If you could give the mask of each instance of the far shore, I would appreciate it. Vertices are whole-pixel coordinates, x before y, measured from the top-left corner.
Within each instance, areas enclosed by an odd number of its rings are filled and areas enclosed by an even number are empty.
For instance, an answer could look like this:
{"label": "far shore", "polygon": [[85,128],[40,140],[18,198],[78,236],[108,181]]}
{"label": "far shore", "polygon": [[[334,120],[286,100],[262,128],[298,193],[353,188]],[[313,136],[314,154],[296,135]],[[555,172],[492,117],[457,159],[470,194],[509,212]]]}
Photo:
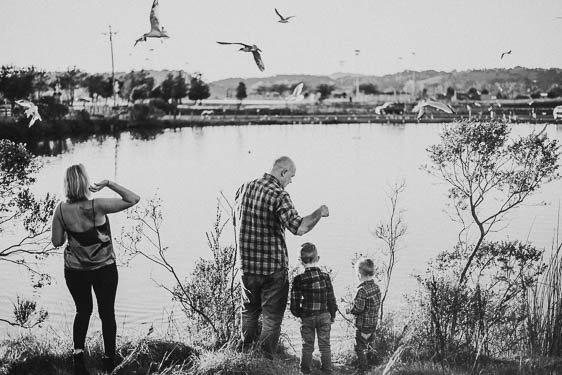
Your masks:
{"label": "far shore", "polygon": [[[157,132],[164,129],[190,127],[268,125],[289,125],[312,124],[326,125],[337,124],[386,124],[449,123],[459,120],[469,119],[467,115],[454,115],[442,113],[434,113],[417,120],[414,113],[379,115],[368,113],[353,114],[349,113],[328,114],[324,113],[314,114],[219,114],[204,115],[194,114],[186,115],[166,115],[138,120],[132,120],[124,116],[91,116],[87,119],[74,117],[55,120],[44,120],[29,128],[25,119],[16,120],[10,117],[0,117],[0,139],[8,139],[19,142],[35,142],[44,140],[59,139],[63,137],[75,137],[94,135],[109,135],[119,133],[123,131],[138,131]],[[497,116],[495,120],[513,123],[562,124],[562,119],[555,120],[550,116],[540,115],[535,118],[528,115],[519,115],[509,117]],[[495,119],[487,116],[472,116],[470,119],[482,121],[490,121]]]}

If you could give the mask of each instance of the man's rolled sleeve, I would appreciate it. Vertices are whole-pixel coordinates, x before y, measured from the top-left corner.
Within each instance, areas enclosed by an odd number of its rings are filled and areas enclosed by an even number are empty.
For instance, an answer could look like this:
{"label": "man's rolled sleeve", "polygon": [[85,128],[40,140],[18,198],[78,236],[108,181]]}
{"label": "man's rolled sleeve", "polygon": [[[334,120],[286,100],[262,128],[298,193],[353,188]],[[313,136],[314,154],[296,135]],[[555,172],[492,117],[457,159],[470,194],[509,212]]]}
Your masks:
{"label": "man's rolled sleeve", "polygon": [[292,202],[288,193],[284,191],[279,195],[278,206],[276,210],[279,219],[283,226],[296,236],[298,229],[301,225],[302,219],[295,208]]}

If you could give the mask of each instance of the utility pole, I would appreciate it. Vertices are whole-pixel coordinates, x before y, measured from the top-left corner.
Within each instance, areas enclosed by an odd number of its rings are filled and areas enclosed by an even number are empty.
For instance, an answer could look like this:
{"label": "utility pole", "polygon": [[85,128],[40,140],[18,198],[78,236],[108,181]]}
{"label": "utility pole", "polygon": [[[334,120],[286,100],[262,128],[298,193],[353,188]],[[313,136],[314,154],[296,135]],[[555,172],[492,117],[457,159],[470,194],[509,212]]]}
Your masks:
{"label": "utility pole", "polygon": [[110,46],[111,52],[111,56],[112,76],[112,81],[111,81],[113,96],[113,105],[115,108],[116,104],[116,98],[115,81],[114,60],[112,36],[118,33],[116,32],[112,32],[111,27],[111,25],[109,25],[109,32],[107,33],[101,33],[104,35],[109,35]]}

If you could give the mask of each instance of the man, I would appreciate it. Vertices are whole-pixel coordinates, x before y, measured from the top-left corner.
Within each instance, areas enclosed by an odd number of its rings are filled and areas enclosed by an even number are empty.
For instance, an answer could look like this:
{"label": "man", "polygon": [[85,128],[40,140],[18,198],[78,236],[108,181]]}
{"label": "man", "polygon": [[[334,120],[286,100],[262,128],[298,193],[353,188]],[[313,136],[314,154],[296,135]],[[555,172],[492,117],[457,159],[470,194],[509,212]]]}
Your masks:
{"label": "man", "polygon": [[295,235],[302,235],[310,231],[321,218],[329,215],[328,206],[322,205],[309,216],[301,217],[295,208],[288,193],[283,189],[291,183],[296,173],[295,163],[288,157],[284,156],[275,161],[270,173],[265,173],[263,177],[247,183],[239,188],[236,195],[239,259],[242,272],[242,297],[243,303],[241,329],[243,345],[248,346],[258,338],[258,318],[262,314],[262,327],[258,342],[263,350],[270,355],[276,348],[280,333],[280,328],[287,302],[289,289],[288,274],[288,254],[285,239],[285,228]]}

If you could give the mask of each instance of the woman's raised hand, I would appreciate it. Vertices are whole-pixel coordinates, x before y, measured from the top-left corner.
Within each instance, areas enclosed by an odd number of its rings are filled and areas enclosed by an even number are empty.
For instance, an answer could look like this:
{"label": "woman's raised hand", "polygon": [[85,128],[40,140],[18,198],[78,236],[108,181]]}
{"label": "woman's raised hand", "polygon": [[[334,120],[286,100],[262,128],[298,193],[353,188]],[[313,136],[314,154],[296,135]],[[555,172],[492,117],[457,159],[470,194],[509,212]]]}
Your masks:
{"label": "woman's raised hand", "polygon": [[110,181],[106,179],[96,183],[94,183],[88,187],[91,192],[97,192],[108,186],[109,182]]}

